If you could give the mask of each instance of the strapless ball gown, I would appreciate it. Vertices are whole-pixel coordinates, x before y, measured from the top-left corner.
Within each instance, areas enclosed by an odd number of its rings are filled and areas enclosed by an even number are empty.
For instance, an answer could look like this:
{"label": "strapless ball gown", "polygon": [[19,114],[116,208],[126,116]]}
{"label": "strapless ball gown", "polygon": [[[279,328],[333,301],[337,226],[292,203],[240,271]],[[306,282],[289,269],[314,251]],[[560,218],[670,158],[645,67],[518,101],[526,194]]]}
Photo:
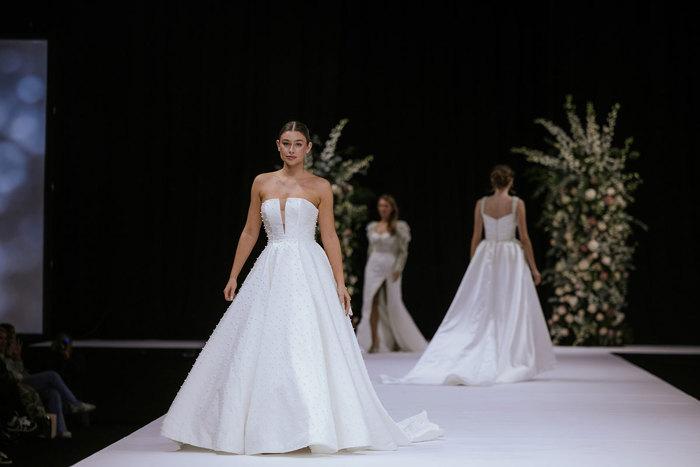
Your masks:
{"label": "strapless ball gown", "polygon": [[[380,402],[371,384],[351,325],[338,298],[333,274],[325,252],[315,240],[315,229],[318,211],[312,203],[302,198],[266,199],[262,204],[261,213],[268,242],[236,296],[204,347],[167,413],[162,426],[162,435],[176,441],[217,451],[245,454],[289,452],[309,446],[312,452],[324,453],[363,449],[390,450],[413,441],[422,441],[441,436],[442,430],[428,420],[425,411],[398,424],[393,421]],[[280,212],[284,203],[285,223]]]}

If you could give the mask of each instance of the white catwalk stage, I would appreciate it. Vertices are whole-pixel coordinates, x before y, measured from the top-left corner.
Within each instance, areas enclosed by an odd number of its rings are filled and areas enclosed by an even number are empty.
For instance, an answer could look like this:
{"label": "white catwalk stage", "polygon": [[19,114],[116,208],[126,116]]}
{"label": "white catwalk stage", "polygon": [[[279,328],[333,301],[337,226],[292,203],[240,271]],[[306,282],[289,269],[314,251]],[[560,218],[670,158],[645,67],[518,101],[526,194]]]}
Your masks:
{"label": "white catwalk stage", "polygon": [[700,348],[679,349],[646,347],[606,348],[565,348],[557,347],[558,367],[529,382],[486,387],[393,385],[378,384],[378,374],[402,375],[418,358],[417,354],[397,353],[368,355],[366,359],[368,370],[379,396],[394,419],[402,419],[426,408],[431,419],[447,430],[445,436],[439,440],[415,444],[389,452],[368,451],[330,455],[292,454],[245,456],[217,453],[192,447],[179,448],[177,444],[158,435],[162,417],[75,465],[83,467],[164,466],[174,467],[211,466],[441,466],[597,466],[700,466],[700,402],[647,372],[612,354],[611,352],[700,354]]}

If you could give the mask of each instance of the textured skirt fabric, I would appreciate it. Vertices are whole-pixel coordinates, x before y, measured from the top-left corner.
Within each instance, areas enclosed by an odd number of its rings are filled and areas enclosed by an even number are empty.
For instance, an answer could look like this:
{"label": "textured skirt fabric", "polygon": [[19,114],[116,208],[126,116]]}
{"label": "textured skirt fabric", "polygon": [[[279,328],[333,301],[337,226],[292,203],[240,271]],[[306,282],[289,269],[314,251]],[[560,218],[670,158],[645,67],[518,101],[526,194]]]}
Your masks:
{"label": "textured skirt fabric", "polygon": [[332,453],[341,450],[373,449],[390,450],[410,442],[433,439],[443,432],[422,413],[398,424],[393,421],[380,402],[371,384],[351,325],[339,301],[330,265],[323,249],[313,241],[283,241],[270,242],[256,262],[240,291],[222,318],[200,354],[164,420],[161,434],[175,441],[218,451],[246,454],[289,452],[309,446],[313,452]]}

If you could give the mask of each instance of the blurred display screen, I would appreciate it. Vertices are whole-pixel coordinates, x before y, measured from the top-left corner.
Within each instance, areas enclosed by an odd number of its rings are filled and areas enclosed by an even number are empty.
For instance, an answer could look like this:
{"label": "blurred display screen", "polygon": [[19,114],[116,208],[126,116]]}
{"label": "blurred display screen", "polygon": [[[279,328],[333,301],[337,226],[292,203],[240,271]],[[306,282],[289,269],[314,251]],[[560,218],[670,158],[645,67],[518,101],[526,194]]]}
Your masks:
{"label": "blurred display screen", "polygon": [[42,333],[44,213],[44,187],[46,124],[47,54],[48,45],[46,40],[0,40],[0,322],[15,324],[18,333]]}

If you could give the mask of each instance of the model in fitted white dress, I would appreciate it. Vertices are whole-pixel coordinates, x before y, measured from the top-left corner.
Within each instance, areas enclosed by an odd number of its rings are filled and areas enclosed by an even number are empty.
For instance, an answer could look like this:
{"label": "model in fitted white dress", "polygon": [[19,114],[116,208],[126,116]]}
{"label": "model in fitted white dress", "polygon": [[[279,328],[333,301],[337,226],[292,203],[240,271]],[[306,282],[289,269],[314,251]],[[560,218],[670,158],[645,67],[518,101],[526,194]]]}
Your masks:
{"label": "model in fitted white dress", "polygon": [[551,342],[530,271],[520,243],[515,237],[517,198],[513,196],[511,212],[497,219],[484,213],[486,198],[481,200],[480,212],[483,220],[485,239],[480,242],[442,323],[415,367],[406,375],[398,378],[382,375],[383,382],[405,384],[486,385],[496,383],[509,383],[528,379],[553,367],[555,362]]}
{"label": "model in fitted white dress", "polygon": [[[362,318],[357,331],[358,342],[363,350],[370,351],[373,345],[370,321],[374,297],[378,293],[377,308],[379,315],[377,327],[377,339],[375,351],[384,352],[395,350],[414,352],[423,352],[427,346],[427,341],[417,327],[404,304],[402,296],[402,274],[408,255],[408,245],[411,239],[409,225],[404,221],[398,220],[396,224],[396,233],[384,232],[380,233],[376,232],[377,222],[370,222],[366,229],[369,243],[367,260],[364,275]],[[394,272],[398,272],[398,278],[394,278]]]}

